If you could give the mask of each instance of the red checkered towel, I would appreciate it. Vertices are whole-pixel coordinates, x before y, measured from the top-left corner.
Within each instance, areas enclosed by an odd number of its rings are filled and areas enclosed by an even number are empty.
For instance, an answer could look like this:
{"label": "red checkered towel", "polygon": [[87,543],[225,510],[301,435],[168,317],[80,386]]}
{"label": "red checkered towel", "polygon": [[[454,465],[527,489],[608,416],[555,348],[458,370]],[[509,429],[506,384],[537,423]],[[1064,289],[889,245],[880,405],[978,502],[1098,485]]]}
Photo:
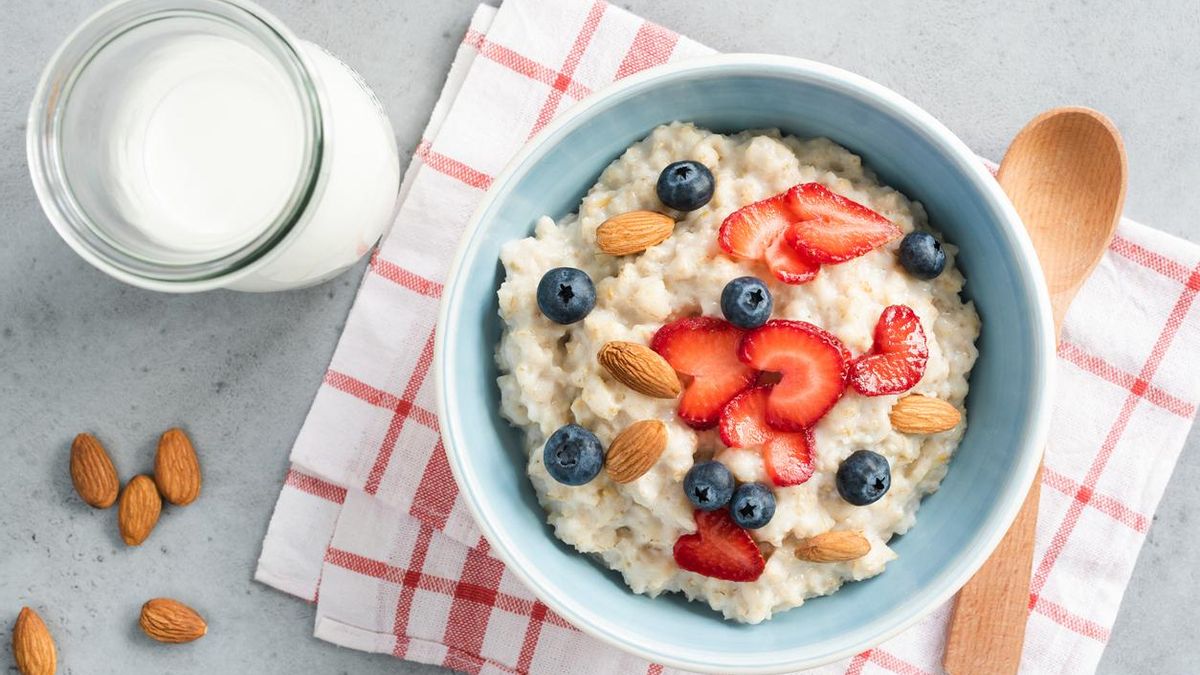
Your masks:
{"label": "red checkered towel", "polygon": [[[430,368],[438,298],[459,234],[492,178],[528,138],[569,105],[609,82],[648,67],[709,52],[705,47],[602,1],[505,0],[503,7],[477,9],[404,183],[402,209],[370,265],[327,374],[291,453],[292,462],[265,540],[256,579],[317,604],[315,635],[339,645],[472,672],[566,673],[585,664],[590,673],[663,672],[661,667],[618,652],[579,632],[530,595],[490,552],[457,493],[439,436]],[[1098,662],[1156,506],[1191,425],[1200,395],[1200,311],[1193,303],[1200,286],[1200,248],[1126,220],[1101,265],[1080,292],[1067,318],[1058,364],[1060,381],[1045,468],[1024,667],[1029,672],[1091,672]],[[938,673],[948,606],[884,645],[818,672]]]}

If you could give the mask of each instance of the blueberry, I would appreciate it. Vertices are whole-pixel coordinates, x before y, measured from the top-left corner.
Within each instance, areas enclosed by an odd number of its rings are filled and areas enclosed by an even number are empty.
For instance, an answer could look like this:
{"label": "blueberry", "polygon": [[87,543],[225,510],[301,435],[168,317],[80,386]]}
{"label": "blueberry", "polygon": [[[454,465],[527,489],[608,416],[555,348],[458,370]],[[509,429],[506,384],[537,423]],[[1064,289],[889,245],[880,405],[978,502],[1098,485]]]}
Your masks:
{"label": "blueberry", "polygon": [[724,288],[721,295],[721,309],[726,319],[736,326],[747,329],[752,329],[764,325],[769,318],[773,307],[773,299],[764,282],[753,276],[744,276],[732,280]]}
{"label": "blueberry", "polygon": [[586,484],[598,475],[604,463],[604,451],[598,438],[590,431],[576,424],[568,424],[555,431],[545,445],[543,454],[546,471],[557,481],[564,484],[574,486]]}
{"label": "blueberry", "polygon": [[735,482],[731,473],[723,464],[717,461],[709,461],[693,465],[684,478],[684,488],[688,498],[697,508],[706,511],[712,511],[720,508],[728,503],[734,492]]}
{"label": "blueberry", "polygon": [[913,231],[904,237],[899,248],[899,260],[904,268],[913,276],[922,279],[929,280],[939,276],[944,269],[946,260],[945,253],[937,239],[927,232]]}
{"label": "blueberry", "polygon": [[772,490],[761,482],[739,484],[732,498],[730,509],[733,520],[741,527],[745,529],[756,529],[765,526],[772,518],[776,509],[776,500]]}
{"label": "blueberry", "polygon": [[686,160],[672,163],[663,169],[657,181],[656,190],[659,200],[667,207],[681,211],[692,211],[700,208],[709,202],[714,193],[714,177],[706,166],[696,161]]}
{"label": "blueberry", "polygon": [[837,489],[843,499],[854,505],[861,506],[874,503],[884,496],[890,487],[890,469],[887,459],[881,455],[869,450],[858,450],[847,457],[839,466],[836,476]]}
{"label": "blueberry", "polygon": [[581,320],[588,315],[595,305],[596,299],[595,287],[589,276],[581,270],[568,267],[553,268],[544,274],[538,285],[537,292],[537,300],[539,308],[548,319],[560,324],[570,324]]}

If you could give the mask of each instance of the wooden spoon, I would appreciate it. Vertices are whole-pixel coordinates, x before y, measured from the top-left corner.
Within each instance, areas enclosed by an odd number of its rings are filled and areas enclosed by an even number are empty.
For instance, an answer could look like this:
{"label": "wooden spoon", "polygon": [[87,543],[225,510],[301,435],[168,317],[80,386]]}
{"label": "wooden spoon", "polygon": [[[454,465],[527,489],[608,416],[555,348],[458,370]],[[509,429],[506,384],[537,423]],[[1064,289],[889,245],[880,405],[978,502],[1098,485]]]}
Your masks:
{"label": "wooden spoon", "polygon": [[[1036,117],[1013,140],[999,168],[998,181],[1021,217],[1035,247],[1047,283],[1057,338],[1070,301],[1104,254],[1119,221],[1125,196],[1127,169],[1122,139],[1114,126],[1104,115],[1084,107],[1055,108]],[[1041,478],[1041,468],[1015,521],[991,557],[959,593],[950,623],[943,665],[950,675],[1018,673],[1030,603],[1030,582]]]}

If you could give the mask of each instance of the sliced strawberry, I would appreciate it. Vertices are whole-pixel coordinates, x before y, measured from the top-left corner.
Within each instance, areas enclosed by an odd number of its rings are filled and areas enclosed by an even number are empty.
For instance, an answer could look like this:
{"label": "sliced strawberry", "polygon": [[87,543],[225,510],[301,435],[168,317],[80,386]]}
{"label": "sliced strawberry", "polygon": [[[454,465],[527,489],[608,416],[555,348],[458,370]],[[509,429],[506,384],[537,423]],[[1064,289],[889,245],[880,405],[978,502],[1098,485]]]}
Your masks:
{"label": "sliced strawberry", "polygon": [[815,468],[814,457],[815,441],[809,429],[796,432],[784,432],[773,429],[767,423],[767,403],[772,387],[756,387],[738,395],[723,410],[720,425],[720,434],[723,442],[729,447],[738,448],[761,446],[765,469],[772,482],[777,486],[783,487],[802,484],[812,476]]}
{"label": "sliced strawberry", "polygon": [[719,420],[721,411],[732,398],[753,384],[758,372],[738,360],[738,348],[744,331],[723,320],[709,317],[696,317],[677,320],[660,328],[650,343],[650,348],[661,355],[678,372],[690,377],[679,403],[678,414],[688,425],[698,429],[712,428]]}
{"label": "sliced strawberry", "polygon": [[787,203],[787,192],[744,206],[727,216],[719,229],[718,242],[721,248],[735,258],[761,260],[770,246],[777,238],[795,219]]}
{"label": "sliced strawberry", "polygon": [[735,258],[746,259],[764,262],[776,278],[785,283],[798,284],[811,280],[819,270],[819,265],[797,255],[785,242],[784,234],[795,219],[787,203],[787,192],[745,206],[731,214],[723,221],[718,236],[718,242],[721,248]]}
{"label": "sliced strawberry", "polygon": [[706,576],[723,580],[740,582],[757,580],[765,568],[765,561],[757,545],[746,531],[736,525],[726,508],[713,511],[695,510],[694,516],[698,532],[681,536],[676,542],[673,549],[675,561],[682,569]]}
{"label": "sliced strawberry", "polygon": [[805,183],[794,187],[787,192],[788,207],[792,210],[794,223],[790,225],[785,234],[786,241],[800,256],[816,263],[829,264],[843,262],[864,254],[901,235],[899,228],[885,217],[866,207],[831,191],[818,183]]}
{"label": "sliced strawberry", "polygon": [[815,278],[820,269],[820,265],[805,258],[798,254],[785,240],[782,232],[770,245],[764,255],[764,260],[772,275],[784,283],[796,285],[805,283]]}
{"label": "sliced strawberry", "polygon": [[831,334],[806,322],[783,320],[771,320],[761,327],[747,333],[739,346],[739,359],[756,369],[781,373],[781,380],[771,390],[767,403],[767,420],[772,427],[784,431],[800,431],[813,425],[830,410],[841,396],[846,384],[848,366],[843,345]]}
{"label": "sliced strawberry", "polygon": [[844,361],[849,364],[853,357],[851,352],[840,339],[830,332],[820,327],[813,324],[802,322],[798,323],[805,323],[807,329],[823,337],[824,339],[833,344],[839,349]]}
{"label": "sliced strawberry", "polygon": [[926,337],[918,316],[911,308],[903,305],[893,305],[884,309],[876,325],[874,333],[874,343],[871,351],[855,360],[850,366],[850,381],[856,391],[866,396],[875,396],[901,393],[915,386],[923,375],[928,357]]}

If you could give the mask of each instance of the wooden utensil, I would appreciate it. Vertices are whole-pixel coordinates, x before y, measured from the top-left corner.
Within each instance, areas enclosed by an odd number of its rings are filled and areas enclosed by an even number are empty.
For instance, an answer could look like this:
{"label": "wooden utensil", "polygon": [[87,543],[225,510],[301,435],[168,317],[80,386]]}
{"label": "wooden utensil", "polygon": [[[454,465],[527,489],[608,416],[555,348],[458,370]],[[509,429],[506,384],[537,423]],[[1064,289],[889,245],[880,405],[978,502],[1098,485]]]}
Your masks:
{"label": "wooden utensil", "polygon": [[[1050,110],[1033,119],[1013,140],[1000,166],[998,180],[1021,217],[1035,247],[1047,284],[1057,336],[1069,305],[1081,285],[1100,260],[1119,222],[1125,195],[1127,171],[1123,141],[1113,124],[1103,115],[1087,108],[1067,107]],[[1018,673],[1030,603],[1030,583],[1041,476],[1041,468],[1017,517],[992,556],[959,593],[950,623],[943,665],[950,675]]]}

